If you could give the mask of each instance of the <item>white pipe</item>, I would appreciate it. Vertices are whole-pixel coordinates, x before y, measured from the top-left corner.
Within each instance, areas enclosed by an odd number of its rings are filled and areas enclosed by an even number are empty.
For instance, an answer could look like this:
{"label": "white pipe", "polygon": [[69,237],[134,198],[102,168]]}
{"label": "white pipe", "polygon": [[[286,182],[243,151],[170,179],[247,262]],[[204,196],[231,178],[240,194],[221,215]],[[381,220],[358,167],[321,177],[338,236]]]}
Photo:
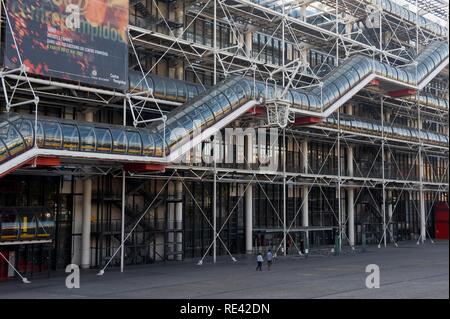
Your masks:
{"label": "white pipe", "polygon": [[252,32],[249,31],[245,33],[245,49],[246,55],[250,58],[252,58],[252,52],[253,36]]}
{"label": "white pipe", "polygon": [[[214,154],[213,152],[214,160],[214,171],[213,194],[213,254],[213,262],[216,263],[217,247],[217,186],[217,170],[216,172],[217,165],[216,161],[217,157],[215,151],[216,153],[216,149],[214,146]],[[217,42],[217,0],[213,0],[213,55],[214,53],[213,62],[213,82],[214,86],[217,85],[217,48],[218,50]],[[211,135],[215,134],[216,130],[212,129],[211,132],[213,132]],[[221,126],[220,128],[215,128],[220,130]]]}
{"label": "white pipe", "polygon": [[392,192],[390,189],[387,193],[388,197],[388,218],[389,232],[391,237],[391,241],[394,242],[396,241],[394,237],[394,235],[393,231],[394,231],[392,222],[393,212]]}
{"label": "white pipe", "polygon": [[87,179],[83,181],[83,201],[82,224],[82,232],[81,263],[81,268],[86,269],[90,267],[90,255],[91,231],[91,227],[92,189],[92,179]]}
{"label": "white pipe", "polygon": [[304,174],[308,174],[308,141],[305,137],[302,141],[301,145],[302,157],[302,169]]}
{"label": "white pipe", "polygon": [[[348,237],[350,246],[353,248],[355,244],[355,233],[354,210],[354,189],[350,187],[347,191],[347,209],[348,219],[347,223],[348,231]],[[347,146],[347,172],[348,176],[353,177],[354,173],[353,165],[354,157],[353,146]],[[349,115],[353,115],[354,111],[354,107],[353,104],[349,103],[346,108],[346,113]]]}
{"label": "white pipe", "polygon": [[421,187],[420,194],[420,234],[421,242],[424,243],[426,239],[426,215],[425,202],[425,198],[424,194],[423,187]]}
{"label": "white pipe", "polygon": [[[92,205],[92,180],[88,178],[83,181],[83,207],[82,218],[81,253],[81,268],[86,269],[90,268],[90,256],[91,234],[91,227]],[[93,112],[85,112],[85,121],[89,122],[93,122],[94,116]]]}
{"label": "white pipe", "polygon": [[[168,260],[173,260],[175,248],[175,234],[174,229],[175,229],[174,225],[175,215],[175,203],[170,201],[167,205],[167,231],[168,229],[167,237],[168,243],[167,247],[169,251],[168,256],[169,256]],[[174,199],[175,197],[175,186],[173,182],[169,182],[168,187],[168,194],[169,198]]]}
{"label": "white pipe", "polygon": [[347,173],[350,177],[354,176],[354,171],[353,167],[354,155],[353,148],[352,146],[348,146],[347,149]]}
{"label": "white pipe", "polygon": [[[175,211],[176,229],[177,230],[176,235],[176,253],[177,251],[176,259],[178,260],[182,260],[183,244],[183,236],[182,232],[183,226],[183,201],[182,203],[181,201],[176,203],[175,207]],[[181,200],[182,198],[183,185],[181,181],[177,181],[176,183],[175,181],[175,194],[176,198]]]}
{"label": "white pipe", "polygon": [[125,170],[122,170],[122,196],[121,217],[121,241],[122,245],[121,250],[120,265],[120,269],[122,273],[124,270],[124,266],[125,246],[124,242],[125,236],[125,215],[126,195],[126,174]]}
{"label": "white pipe", "polygon": [[248,254],[252,254],[253,252],[253,186],[249,185],[245,193],[245,235],[246,253]]}
{"label": "white pipe", "polygon": [[350,246],[353,248],[355,244],[355,233],[354,212],[354,190],[353,188],[349,188],[348,190],[347,188],[347,195],[348,215],[348,235]]}
{"label": "white pipe", "polygon": [[[426,218],[425,201],[425,197],[423,184],[424,178],[424,169],[423,148],[422,144],[419,148],[419,172],[420,188],[419,192],[420,200],[420,238],[422,243],[424,243],[426,239]],[[418,123],[419,133],[423,127],[423,122],[420,116],[420,108],[418,108]]]}
{"label": "white pipe", "polygon": [[[304,185],[301,189],[302,194],[302,227],[309,227],[309,187]],[[304,174],[308,174],[308,139],[303,139],[301,144],[302,154],[302,166]],[[305,244],[305,249],[309,248],[309,230],[307,229],[305,233],[306,237]],[[305,254],[309,252],[306,249]]]}
{"label": "white pipe", "polygon": [[[309,226],[309,187],[304,185],[301,189],[302,195],[302,226],[308,228]],[[309,247],[309,232],[310,231],[306,230],[306,237],[305,248]]]}

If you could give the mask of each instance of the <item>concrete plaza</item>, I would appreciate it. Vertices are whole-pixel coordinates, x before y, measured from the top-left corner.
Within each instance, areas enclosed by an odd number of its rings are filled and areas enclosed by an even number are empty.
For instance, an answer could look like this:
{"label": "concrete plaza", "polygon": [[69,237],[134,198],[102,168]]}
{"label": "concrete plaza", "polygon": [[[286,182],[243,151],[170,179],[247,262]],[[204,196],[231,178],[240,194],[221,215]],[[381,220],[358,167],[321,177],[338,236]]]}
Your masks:
{"label": "concrete plaza", "polygon": [[[0,299],[19,298],[202,298],[264,298],[392,298],[449,298],[449,251],[448,241],[441,241],[434,244],[428,243],[418,246],[413,242],[400,242],[398,248],[391,246],[385,248],[369,247],[366,252],[348,253],[338,256],[327,254],[312,254],[307,258],[296,256],[279,257],[269,272],[265,264],[262,272],[255,271],[255,257],[237,256],[238,261],[234,263],[227,257],[220,257],[215,265],[208,257],[202,266],[198,266],[194,260],[177,263],[156,264],[144,266],[128,266],[123,274],[114,268],[108,269],[103,276],[96,276],[97,270],[81,271],[81,287],[77,289],[67,289],[65,285],[65,273],[52,273],[50,278],[33,278],[31,284],[24,284],[17,280],[0,283]],[[381,285],[379,289],[367,289],[365,285],[366,274],[365,269],[368,264],[377,264],[380,268]]]}

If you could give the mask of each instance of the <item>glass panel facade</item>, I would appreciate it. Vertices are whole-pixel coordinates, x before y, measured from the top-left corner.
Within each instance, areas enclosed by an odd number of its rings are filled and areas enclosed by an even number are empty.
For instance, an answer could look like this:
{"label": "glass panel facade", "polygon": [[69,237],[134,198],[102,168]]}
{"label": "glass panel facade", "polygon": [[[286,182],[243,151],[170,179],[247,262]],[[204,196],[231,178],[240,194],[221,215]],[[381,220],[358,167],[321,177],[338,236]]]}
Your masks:
{"label": "glass panel facade", "polygon": [[60,124],[59,124],[55,122],[43,122],[44,133],[45,139],[45,147],[48,148],[55,148],[60,149],[62,146],[62,133]]}
{"label": "glass panel facade", "polygon": [[31,146],[33,143],[34,133],[34,129],[33,124],[30,120],[26,119],[23,119],[20,123],[19,133],[21,134],[25,141],[27,145],[27,146]]}
{"label": "glass panel facade", "polygon": [[81,141],[80,150],[83,151],[90,152],[94,152],[96,149],[96,139],[95,132],[93,127],[81,126],[80,125],[79,130]]}
{"label": "glass panel facade", "polygon": [[151,134],[147,133],[141,132],[141,137],[143,145],[143,155],[146,156],[154,156],[154,141]]}
{"label": "glass panel facade", "polygon": [[97,128],[95,128],[95,132],[97,139],[97,151],[100,152],[110,153],[112,149],[112,139],[111,134],[109,129]]}
{"label": "glass panel facade", "polygon": [[63,148],[67,150],[78,150],[79,148],[79,133],[77,127],[74,125],[62,124],[61,127],[62,127],[63,137]]}
{"label": "glass panel facade", "polygon": [[126,154],[133,155],[141,155],[142,153],[142,145],[141,136],[136,132],[127,131],[128,149],[128,153]]}
{"label": "glass panel facade", "polygon": [[9,158],[9,154],[5,144],[1,138],[0,140],[0,163]]}
{"label": "glass panel facade", "polygon": [[8,151],[11,157],[12,156],[20,152],[26,148],[25,142],[24,141],[22,137],[15,127],[14,127],[12,123],[10,123],[6,122],[1,128],[0,126],[0,139],[1,139],[8,150]]}
{"label": "glass panel facade", "polygon": [[113,153],[125,154],[127,150],[127,138],[126,133],[122,130],[115,129],[111,129],[111,132],[113,140]]}

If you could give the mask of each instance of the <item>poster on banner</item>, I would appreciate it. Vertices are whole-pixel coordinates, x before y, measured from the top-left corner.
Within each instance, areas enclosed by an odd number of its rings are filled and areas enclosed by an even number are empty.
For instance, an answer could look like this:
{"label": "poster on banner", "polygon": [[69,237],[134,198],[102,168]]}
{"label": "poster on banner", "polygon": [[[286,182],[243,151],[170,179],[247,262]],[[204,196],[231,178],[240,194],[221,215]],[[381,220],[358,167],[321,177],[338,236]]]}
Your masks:
{"label": "poster on banner", "polygon": [[17,52],[17,48],[28,73],[42,76],[68,80],[86,84],[121,90],[125,90],[127,86],[128,60],[128,43],[127,32],[129,12],[129,0],[12,0],[6,2],[10,26],[6,26],[5,53],[5,67],[12,69],[20,67],[20,60]]}

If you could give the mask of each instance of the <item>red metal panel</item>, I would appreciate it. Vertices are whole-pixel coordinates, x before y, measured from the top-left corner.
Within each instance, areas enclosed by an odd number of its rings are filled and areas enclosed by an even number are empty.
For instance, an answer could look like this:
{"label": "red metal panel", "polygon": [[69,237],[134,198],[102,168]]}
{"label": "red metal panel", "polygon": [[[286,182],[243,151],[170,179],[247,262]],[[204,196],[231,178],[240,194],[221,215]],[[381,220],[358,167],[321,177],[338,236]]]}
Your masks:
{"label": "red metal panel", "polygon": [[434,208],[435,212],[435,238],[437,239],[441,239],[448,240],[449,238],[449,208],[448,203],[444,202],[439,202],[441,203],[436,203]]}
{"label": "red metal panel", "polygon": [[23,163],[19,165],[15,167],[14,167],[7,171],[1,174],[0,175],[0,179],[15,171],[16,169],[20,168],[23,164]]}
{"label": "red metal panel", "polygon": [[294,124],[297,125],[309,125],[319,123],[321,120],[321,118],[309,116],[305,116],[307,117],[297,117]]}
{"label": "red metal panel", "polygon": [[61,166],[61,162],[60,158],[56,157],[37,157],[32,159],[25,162],[21,163],[0,175],[0,179],[1,178],[9,174],[22,167],[31,167],[29,166],[36,167],[56,167]]}
{"label": "red metal panel", "polygon": [[32,164],[33,164],[37,167],[56,167],[61,166],[61,162],[60,158],[56,157],[36,157],[38,158],[34,159]]}
{"label": "red metal panel", "polygon": [[[8,278],[8,264],[4,259],[4,258],[0,256],[0,281],[5,280]],[[5,251],[0,251],[5,258],[8,259],[9,257],[9,253]]]}
{"label": "red metal panel", "polygon": [[400,90],[388,92],[391,97],[399,97],[413,95],[417,93],[417,91],[413,89],[404,89]]}
{"label": "red metal panel", "polygon": [[11,173],[20,168],[23,166],[26,166],[27,163],[22,162],[1,174],[0,175],[0,179],[5,176],[6,176]]}
{"label": "red metal panel", "polygon": [[143,163],[130,163],[124,165],[124,169],[128,171],[135,172],[154,171],[165,171],[165,165],[161,164]]}
{"label": "red metal panel", "polygon": [[439,202],[435,203],[435,210],[442,211],[447,211],[449,210],[449,206],[447,202]]}
{"label": "red metal panel", "polygon": [[266,112],[265,107],[260,106],[256,106],[252,108],[247,111],[247,113],[254,115],[264,115]]}
{"label": "red metal panel", "polygon": [[447,240],[449,239],[449,223],[440,222],[436,222],[435,229],[435,237],[436,239]]}

